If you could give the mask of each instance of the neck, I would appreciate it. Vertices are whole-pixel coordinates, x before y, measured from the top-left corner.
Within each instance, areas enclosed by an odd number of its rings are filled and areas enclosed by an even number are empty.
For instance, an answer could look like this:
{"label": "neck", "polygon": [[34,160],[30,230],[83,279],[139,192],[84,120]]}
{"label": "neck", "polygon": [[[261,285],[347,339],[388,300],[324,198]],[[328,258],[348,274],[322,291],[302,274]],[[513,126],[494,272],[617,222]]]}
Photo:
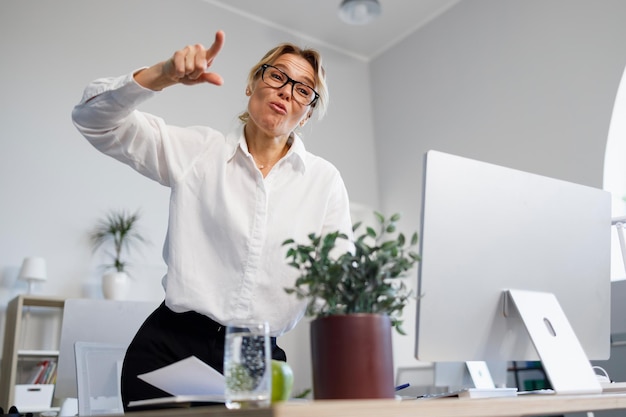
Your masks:
{"label": "neck", "polygon": [[244,129],[244,133],[249,151],[253,158],[257,166],[261,170],[267,170],[274,166],[282,157],[286,155],[293,141],[292,134],[287,136],[273,137],[252,134],[251,130],[247,124]]}
{"label": "neck", "polygon": [[249,122],[244,127],[244,134],[249,147],[251,150],[275,149],[283,147],[293,134],[292,132],[276,135],[270,134],[264,130],[260,129],[256,124]]}

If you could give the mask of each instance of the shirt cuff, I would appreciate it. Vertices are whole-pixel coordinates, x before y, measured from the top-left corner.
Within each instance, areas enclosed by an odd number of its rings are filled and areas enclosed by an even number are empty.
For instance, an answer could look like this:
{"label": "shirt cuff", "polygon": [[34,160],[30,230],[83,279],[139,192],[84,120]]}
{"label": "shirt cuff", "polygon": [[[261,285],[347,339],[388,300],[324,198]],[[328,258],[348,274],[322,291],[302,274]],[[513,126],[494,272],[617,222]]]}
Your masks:
{"label": "shirt cuff", "polygon": [[147,67],[143,67],[123,76],[102,78],[93,81],[84,91],[80,104],[83,104],[104,93],[110,92],[111,96],[116,102],[124,107],[135,107],[142,102],[158,94],[159,92],[148,89],[137,83],[134,78],[134,74],[138,71]]}

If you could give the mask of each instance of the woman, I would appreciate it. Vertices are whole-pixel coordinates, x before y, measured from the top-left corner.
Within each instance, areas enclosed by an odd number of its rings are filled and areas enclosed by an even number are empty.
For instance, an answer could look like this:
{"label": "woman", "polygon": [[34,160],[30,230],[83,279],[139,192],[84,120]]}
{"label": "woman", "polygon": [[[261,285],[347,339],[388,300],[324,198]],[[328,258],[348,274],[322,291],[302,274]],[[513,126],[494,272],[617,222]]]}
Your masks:
{"label": "woman", "polygon": [[290,237],[303,242],[309,233],[323,233],[336,230],[351,234],[348,196],[339,172],[328,162],[307,152],[295,129],[305,124],[316,111],[322,117],[328,100],[324,71],[318,52],[283,44],[271,50],[251,69],[245,93],[249,98],[246,112],[241,115],[242,126],[226,135],[206,127],[180,127],[168,125],[159,117],[138,111],[136,107],[165,88],[177,84],[223,84],[221,75],[207,71],[224,44],[224,32],[218,31],[211,47],[207,50],[201,45],[188,46],[174,53],[170,59],[121,77],[96,80],[86,88],[83,98],[72,113],[74,123],[82,134],[100,151],[125,163],[171,189],[169,223],[163,258],[168,268],[163,281],[165,301],[143,324],[128,349],[122,372],[122,395],[125,408],[129,401],[159,397],[167,394],[138,379],[137,375],[194,355],[221,372],[223,359],[224,325],[236,319],[262,319],[270,324],[274,359],[286,360],[285,354],[276,344],[275,337],[293,328],[303,315],[304,304],[283,290],[294,283],[298,271],[286,264],[284,241]]}

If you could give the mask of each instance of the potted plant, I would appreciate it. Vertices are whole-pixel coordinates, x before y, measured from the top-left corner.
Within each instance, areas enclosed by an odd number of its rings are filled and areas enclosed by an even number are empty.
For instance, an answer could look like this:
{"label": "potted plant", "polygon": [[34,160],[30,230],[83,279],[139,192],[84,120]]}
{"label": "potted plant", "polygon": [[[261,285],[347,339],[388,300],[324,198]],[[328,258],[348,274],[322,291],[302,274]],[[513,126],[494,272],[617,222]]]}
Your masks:
{"label": "potted plant", "polygon": [[128,275],[126,270],[128,263],[123,258],[124,253],[130,251],[131,246],[137,243],[145,241],[141,234],[137,231],[137,223],[140,216],[138,211],[131,213],[124,210],[112,210],[102,219],[98,223],[89,236],[94,252],[105,244],[111,243],[113,251],[106,252],[112,259],[112,263],[103,265],[106,271],[103,277],[102,289],[104,297],[108,299],[122,299],[126,296]]}
{"label": "potted plant", "polygon": [[[288,247],[287,256],[289,264],[301,272],[293,287],[285,291],[307,300],[306,315],[315,318],[311,323],[311,344],[314,393],[315,399],[366,398],[394,398],[394,390],[391,327],[403,335],[401,313],[413,294],[402,279],[420,258],[413,250],[419,240],[416,232],[408,242],[402,232],[394,235],[400,215],[396,214],[387,219],[382,214],[375,212],[379,230],[369,227],[353,241],[353,249],[336,255],[338,239],[349,239],[345,234],[334,232],[321,236],[310,234],[308,244],[300,244],[291,239],[283,243]],[[355,234],[361,225],[360,221],[352,227]]]}

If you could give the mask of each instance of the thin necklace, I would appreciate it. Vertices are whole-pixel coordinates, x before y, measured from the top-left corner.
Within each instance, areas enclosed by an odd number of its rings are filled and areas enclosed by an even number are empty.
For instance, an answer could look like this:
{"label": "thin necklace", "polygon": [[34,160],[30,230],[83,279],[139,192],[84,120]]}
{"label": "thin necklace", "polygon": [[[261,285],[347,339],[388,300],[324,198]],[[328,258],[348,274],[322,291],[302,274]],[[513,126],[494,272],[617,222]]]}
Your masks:
{"label": "thin necklace", "polygon": [[260,170],[263,170],[265,168],[265,164],[261,164],[256,158],[253,154],[251,154],[257,166]]}
{"label": "thin necklace", "polygon": [[288,151],[290,147],[287,143],[285,145],[281,154],[273,163],[268,164],[262,163],[256,158],[254,154],[250,153],[252,156],[259,170],[263,170],[267,167],[271,167],[275,165],[279,160],[285,156]]}

